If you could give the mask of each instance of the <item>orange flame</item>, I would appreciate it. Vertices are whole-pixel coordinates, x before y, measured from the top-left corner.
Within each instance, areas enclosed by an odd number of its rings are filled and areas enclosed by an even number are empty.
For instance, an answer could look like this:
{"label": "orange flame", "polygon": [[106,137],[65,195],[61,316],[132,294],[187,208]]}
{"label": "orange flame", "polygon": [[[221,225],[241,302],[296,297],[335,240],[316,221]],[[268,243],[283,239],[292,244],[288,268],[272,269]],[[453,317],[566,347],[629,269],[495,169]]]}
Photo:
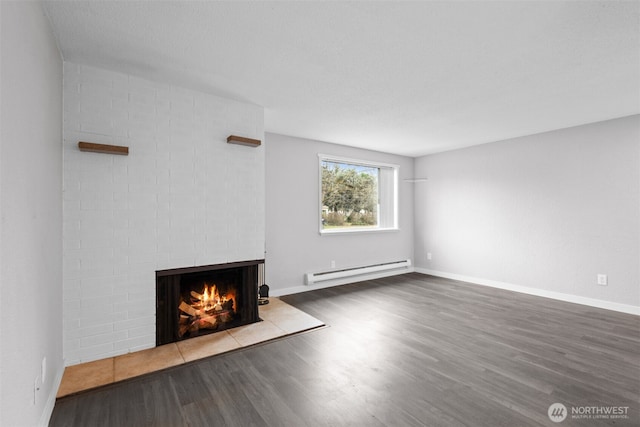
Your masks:
{"label": "orange flame", "polygon": [[[198,305],[193,305],[194,308],[198,308],[202,309],[206,311],[213,309],[215,306],[223,304],[230,300],[235,300],[235,292],[233,289],[229,291],[224,295],[220,295],[219,291],[215,284],[210,285],[204,284],[203,288],[203,292],[199,300]],[[233,307],[233,311],[235,311],[235,307]]]}

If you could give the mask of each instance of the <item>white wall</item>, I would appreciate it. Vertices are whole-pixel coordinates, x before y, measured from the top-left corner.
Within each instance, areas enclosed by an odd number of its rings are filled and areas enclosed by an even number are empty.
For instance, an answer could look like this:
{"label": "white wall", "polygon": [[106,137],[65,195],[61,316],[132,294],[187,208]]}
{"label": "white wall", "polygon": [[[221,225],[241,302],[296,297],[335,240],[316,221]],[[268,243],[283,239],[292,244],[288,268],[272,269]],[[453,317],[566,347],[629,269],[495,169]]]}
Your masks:
{"label": "white wall", "polygon": [[[155,346],[155,270],[264,258],[264,146],[256,148],[226,144],[226,137],[232,134],[263,140],[263,108],[153,82],[132,76],[65,62],[64,71],[64,352],[67,365],[99,359]],[[78,141],[129,146],[129,156],[79,152]]]}
{"label": "white wall", "polygon": [[[46,425],[52,411],[58,386],[63,372],[62,335],[62,117],[62,62],[48,22],[38,2],[1,2],[0,7],[0,64],[0,218],[0,426],[23,426]],[[46,357],[44,382],[42,376],[42,359]],[[34,399],[34,383],[39,388]]]}
{"label": "white wall", "polygon": [[[416,264],[425,271],[480,283],[522,287],[527,291],[561,298],[565,295],[578,296],[571,299],[588,303],[609,302],[611,307],[624,310],[626,306],[640,307],[640,115],[416,158],[416,175],[428,177],[428,182],[416,185]],[[596,285],[597,273],[608,274],[609,286]],[[427,251],[432,254],[432,261],[426,259]]]}
{"label": "white wall", "polygon": [[[329,270],[333,259],[336,263],[336,268],[346,268],[404,259],[413,258],[413,185],[401,180],[413,177],[413,159],[411,158],[310,140],[268,133],[266,137],[267,142],[266,159],[266,202],[267,244],[266,280],[274,295],[313,289],[304,285],[303,277],[305,273]],[[400,231],[354,234],[320,235],[318,227],[319,203],[319,184],[318,153],[399,165],[399,221]]]}

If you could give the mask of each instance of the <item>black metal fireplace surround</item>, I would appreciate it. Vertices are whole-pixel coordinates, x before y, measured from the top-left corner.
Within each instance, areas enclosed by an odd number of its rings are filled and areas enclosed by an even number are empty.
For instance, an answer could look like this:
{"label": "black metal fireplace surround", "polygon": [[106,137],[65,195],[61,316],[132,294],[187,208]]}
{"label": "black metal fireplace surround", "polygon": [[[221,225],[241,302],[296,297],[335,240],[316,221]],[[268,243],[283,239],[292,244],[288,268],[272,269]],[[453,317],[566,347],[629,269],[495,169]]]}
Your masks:
{"label": "black metal fireplace surround", "polygon": [[260,321],[258,314],[258,273],[265,260],[254,260],[249,261],[156,271],[156,342],[157,346]]}

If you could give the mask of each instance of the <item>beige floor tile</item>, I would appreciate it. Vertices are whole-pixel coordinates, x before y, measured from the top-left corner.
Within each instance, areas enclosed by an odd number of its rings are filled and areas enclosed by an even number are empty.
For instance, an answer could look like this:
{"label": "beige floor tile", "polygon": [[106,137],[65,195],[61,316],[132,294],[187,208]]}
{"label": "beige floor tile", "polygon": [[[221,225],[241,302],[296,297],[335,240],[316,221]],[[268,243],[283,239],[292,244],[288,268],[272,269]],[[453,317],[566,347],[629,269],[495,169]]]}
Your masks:
{"label": "beige floor tile", "polygon": [[247,346],[251,345],[286,335],[286,332],[267,320],[263,320],[263,321],[235,328],[228,330],[231,336],[236,339],[241,346]]}
{"label": "beige floor tile", "polygon": [[222,353],[241,347],[239,343],[230,335],[228,330],[199,337],[177,342],[176,344],[185,361],[187,362]]}
{"label": "beige floor tile", "polygon": [[274,316],[268,320],[272,323],[289,334],[303,331],[319,327],[324,325],[324,323],[313,317],[301,311],[289,312],[282,315]]}
{"label": "beige floor tile", "polygon": [[275,325],[289,334],[298,332],[322,326],[324,323],[302,311],[277,299],[271,299],[270,304],[261,307],[260,315],[262,319],[270,321]]}
{"label": "beige floor tile", "polygon": [[265,305],[259,305],[259,311],[261,315],[263,311],[269,311],[279,307],[287,306],[291,306],[276,297],[270,297],[269,299],[269,303]]}
{"label": "beige floor tile", "polygon": [[275,315],[283,312],[287,312],[290,310],[298,310],[276,298],[270,298],[269,303],[270,304],[259,306],[259,314],[260,318],[264,319],[268,319]]}
{"label": "beige floor tile", "polygon": [[91,362],[85,363],[65,368],[60,387],[57,394],[57,398],[81,391],[104,385],[114,382],[114,358],[109,358]]}
{"label": "beige floor tile", "polygon": [[151,372],[182,364],[184,361],[175,343],[174,343],[124,355],[115,357],[115,381],[118,381]]}

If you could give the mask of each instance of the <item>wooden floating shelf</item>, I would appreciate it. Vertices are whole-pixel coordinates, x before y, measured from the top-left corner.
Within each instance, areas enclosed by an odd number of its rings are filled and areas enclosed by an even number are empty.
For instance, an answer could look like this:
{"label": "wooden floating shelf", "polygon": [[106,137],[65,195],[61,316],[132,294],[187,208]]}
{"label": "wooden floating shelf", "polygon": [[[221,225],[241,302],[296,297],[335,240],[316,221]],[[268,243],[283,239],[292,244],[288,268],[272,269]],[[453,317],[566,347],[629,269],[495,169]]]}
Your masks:
{"label": "wooden floating shelf", "polygon": [[227,143],[248,146],[253,147],[257,147],[261,145],[261,141],[259,140],[248,138],[232,135],[230,135],[227,139]]}
{"label": "wooden floating shelf", "polygon": [[125,146],[119,146],[103,144],[99,144],[87,142],[79,142],[78,145],[80,151],[101,153],[121,155],[128,155],[129,151],[129,148]]}

